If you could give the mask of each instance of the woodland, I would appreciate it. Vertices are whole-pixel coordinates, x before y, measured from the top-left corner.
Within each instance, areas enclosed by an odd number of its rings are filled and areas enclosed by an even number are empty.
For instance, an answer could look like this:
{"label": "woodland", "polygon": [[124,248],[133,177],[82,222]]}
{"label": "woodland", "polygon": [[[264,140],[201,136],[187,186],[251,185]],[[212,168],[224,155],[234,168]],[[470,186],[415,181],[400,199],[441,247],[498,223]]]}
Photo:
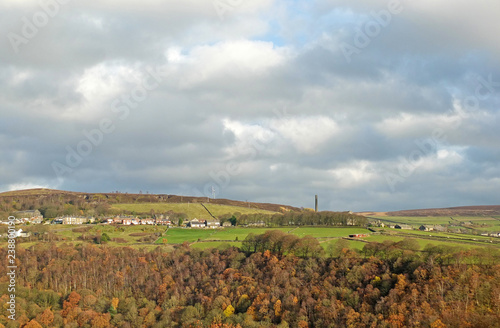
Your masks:
{"label": "woodland", "polygon": [[[41,243],[26,249],[18,248],[16,255],[18,270],[16,286],[16,321],[9,320],[6,303],[9,297],[5,294],[0,297],[0,327],[203,327],[434,327],[500,327],[500,265],[498,250],[485,248],[458,251],[430,245],[420,252],[411,240],[367,244],[362,252],[355,252],[340,243],[324,252],[316,239],[307,236],[300,238],[277,231],[269,231],[261,235],[249,234],[241,248],[225,247],[202,250],[190,248],[185,243],[168,252],[161,247],[151,250],[83,243],[77,246],[51,243]],[[6,290],[7,280],[6,267],[0,266],[0,290]],[[0,249],[0,256],[6,259],[6,249]]]}

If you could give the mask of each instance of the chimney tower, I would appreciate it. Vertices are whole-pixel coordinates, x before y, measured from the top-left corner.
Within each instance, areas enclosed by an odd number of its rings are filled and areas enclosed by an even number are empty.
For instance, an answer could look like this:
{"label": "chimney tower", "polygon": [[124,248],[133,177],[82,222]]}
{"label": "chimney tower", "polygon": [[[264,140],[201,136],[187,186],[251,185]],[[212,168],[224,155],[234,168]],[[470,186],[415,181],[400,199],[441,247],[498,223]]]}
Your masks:
{"label": "chimney tower", "polygon": [[318,212],[318,195],[315,195],[315,212]]}

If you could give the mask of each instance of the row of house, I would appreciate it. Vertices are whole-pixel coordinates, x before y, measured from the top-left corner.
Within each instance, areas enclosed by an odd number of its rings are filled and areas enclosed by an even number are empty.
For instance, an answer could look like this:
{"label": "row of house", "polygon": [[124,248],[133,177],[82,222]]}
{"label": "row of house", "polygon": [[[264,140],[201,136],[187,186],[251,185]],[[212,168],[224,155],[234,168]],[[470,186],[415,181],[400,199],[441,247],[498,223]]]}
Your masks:
{"label": "row of house", "polygon": [[486,233],[482,233],[481,236],[498,237],[496,238],[500,237],[500,232],[484,232]]}
{"label": "row of house", "polygon": [[186,226],[192,228],[206,228],[213,229],[221,227],[229,227],[231,226],[231,222],[227,221],[225,222],[221,225],[220,221],[214,220],[206,220],[202,219],[200,220],[196,218],[187,222]]}
{"label": "row of house", "polygon": [[106,219],[105,223],[111,224],[134,225],[162,225],[171,226],[172,224],[171,220],[167,217],[162,216],[154,218],[150,218],[140,219],[136,217],[124,216],[116,216],[118,217],[110,218]]}
{"label": "row of house", "polygon": [[389,228],[396,229],[408,230],[412,230],[414,228],[410,225],[404,224],[397,224],[395,225],[389,225]]}
{"label": "row of house", "polygon": [[[446,228],[442,226],[438,225],[421,225],[418,229],[418,230],[423,231],[434,231],[445,232],[446,230]],[[389,228],[407,230],[413,230],[413,226],[406,224],[396,224],[394,225],[389,225]]]}
{"label": "row of house", "polygon": [[[16,225],[19,224],[24,224],[28,223],[33,224],[41,224],[43,221],[43,216],[40,211],[36,210],[29,210],[25,211],[18,211],[14,213],[13,213],[15,218],[14,222]],[[0,221],[0,224],[9,224],[9,222],[7,221]]]}
{"label": "row of house", "polygon": [[[377,220],[370,223],[374,226],[381,227],[383,227],[381,228],[388,226],[389,228],[396,229],[409,230],[413,230],[413,226],[406,224],[393,224],[387,225],[383,222],[381,220]],[[418,230],[423,231],[435,231],[444,232],[447,230],[446,227],[439,225],[421,225],[418,229]]]}
{"label": "row of house", "polygon": [[65,216],[61,217],[57,217],[50,223],[55,224],[76,225],[93,223],[95,222],[95,218],[94,217],[74,216]]}
{"label": "row of house", "polygon": [[446,228],[440,225],[421,225],[418,229],[421,231],[434,231],[445,232],[446,230]]}

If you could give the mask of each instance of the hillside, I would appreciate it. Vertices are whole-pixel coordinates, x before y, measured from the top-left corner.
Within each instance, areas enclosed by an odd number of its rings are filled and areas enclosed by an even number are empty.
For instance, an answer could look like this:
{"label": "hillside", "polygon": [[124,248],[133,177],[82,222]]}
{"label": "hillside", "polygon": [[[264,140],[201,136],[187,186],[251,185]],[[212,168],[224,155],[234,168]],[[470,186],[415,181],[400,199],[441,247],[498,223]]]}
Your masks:
{"label": "hillside", "polygon": [[109,193],[90,193],[66,191],[49,189],[29,189],[27,190],[12,191],[0,193],[0,214],[4,215],[20,210],[45,209],[47,217],[62,214],[119,214],[120,210],[127,210],[139,213],[147,213],[155,209],[167,211],[174,208],[180,210],[189,209],[189,204],[202,204],[219,205],[218,207],[232,212],[249,213],[264,212],[268,213],[298,211],[301,209],[286,205],[250,202],[225,199],[209,199],[205,197],[182,196],[163,194],[149,194]]}
{"label": "hillside", "polygon": [[[268,214],[272,215],[278,212],[265,210],[257,208],[250,208],[246,207],[203,203],[163,203],[140,203],[116,204],[112,205],[111,209],[132,213],[141,214],[149,214],[153,211],[156,213],[165,213],[171,211],[177,213],[185,213],[188,218],[193,218],[210,219],[211,217],[210,213],[214,216],[217,217],[227,214],[232,214],[236,213],[245,214]],[[207,212],[207,207],[210,212]]]}
{"label": "hillside", "polygon": [[423,209],[403,210],[399,211],[387,212],[387,216],[495,216],[500,215],[500,205],[491,205],[487,206],[469,206],[455,207],[443,208]]}
{"label": "hillside", "polygon": [[486,205],[484,206],[467,206],[443,208],[419,209],[405,210],[385,212],[358,212],[357,214],[369,217],[442,217],[459,216],[470,217],[493,216],[500,216],[500,205]]}

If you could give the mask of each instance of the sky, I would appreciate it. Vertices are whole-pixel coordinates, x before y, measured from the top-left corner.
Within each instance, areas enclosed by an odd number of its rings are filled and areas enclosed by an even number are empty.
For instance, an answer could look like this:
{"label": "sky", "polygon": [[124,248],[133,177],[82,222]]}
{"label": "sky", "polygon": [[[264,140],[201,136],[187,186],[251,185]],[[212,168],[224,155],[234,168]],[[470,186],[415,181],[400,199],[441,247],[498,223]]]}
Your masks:
{"label": "sky", "polygon": [[88,192],[141,192],[212,197],[283,204],[312,208],[317,193],[320,210],[384,211],[404,209],[499,204],[500,178],[500,43],[498,39],[500,4],[497,0],[389,0],[321,0],[301,1],[261,0],[40,0],[1,0],[0,9],[0,191],[39,187]]}

